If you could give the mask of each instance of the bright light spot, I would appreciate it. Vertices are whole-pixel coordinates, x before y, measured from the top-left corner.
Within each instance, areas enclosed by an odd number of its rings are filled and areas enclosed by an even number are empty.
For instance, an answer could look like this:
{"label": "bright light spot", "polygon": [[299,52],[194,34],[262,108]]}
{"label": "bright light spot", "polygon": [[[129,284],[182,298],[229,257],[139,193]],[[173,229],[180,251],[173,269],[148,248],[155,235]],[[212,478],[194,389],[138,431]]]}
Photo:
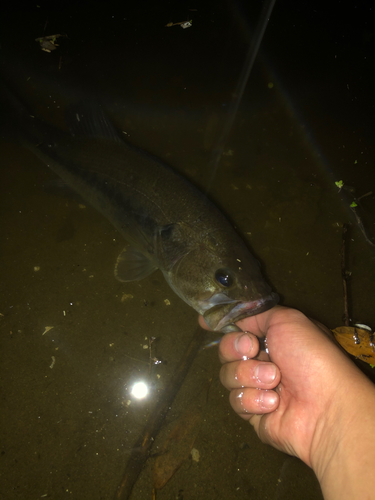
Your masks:
{"label": "bright light spot", "polygon": [[134,397],[138,399],[142,399],[146,397],[148,393],[148,389],[147,385],[143,382],[136,382],[132,388],[131,393]]}

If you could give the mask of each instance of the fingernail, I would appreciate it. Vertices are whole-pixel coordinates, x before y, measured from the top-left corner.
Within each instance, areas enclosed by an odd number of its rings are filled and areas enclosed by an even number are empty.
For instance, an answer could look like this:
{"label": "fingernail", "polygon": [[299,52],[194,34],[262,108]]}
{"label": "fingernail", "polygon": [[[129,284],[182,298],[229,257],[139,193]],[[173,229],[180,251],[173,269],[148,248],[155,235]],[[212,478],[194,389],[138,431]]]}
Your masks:
{"label": "fingernail", "polygon": [[245,333],[235,339],[234,346],[237,352],[242,356],[246,356],[251,350],[253,346],[253,341],[251,337],[247,334]]}
{"label": "fingernail", "polygon": [[276,376],[276,368],[274,364],[270,363],[260,363],[255,370],[255,375],[258,381],[264,383],[270,383],[274,381]]}
{"label": "fingernail", "polygon": [[277,396],[275,392],[273,391],[262,391],[260,398],[260,400],[262,408],[266,409],[270,409],[274,408],[277,402]]}

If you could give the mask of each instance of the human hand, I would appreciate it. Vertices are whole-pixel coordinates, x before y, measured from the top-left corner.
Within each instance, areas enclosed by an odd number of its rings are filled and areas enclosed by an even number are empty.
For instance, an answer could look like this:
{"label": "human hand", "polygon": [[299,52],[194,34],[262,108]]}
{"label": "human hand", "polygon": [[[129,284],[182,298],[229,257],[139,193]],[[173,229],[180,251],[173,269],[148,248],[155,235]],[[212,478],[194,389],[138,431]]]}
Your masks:
{"label": "human hand", "polygon": [[[335,343],[328,330],[323,325],[318,326],[297,310],[277,306],[270,310],[255,316],[246,318],[238,322],[239,328],[250,333],[237,332],[228,334],[222,338],[219,349],[220,360],[223,364],[220,375],[223,385],[230,390],[230,401],[233,408],[241,417],[250,421],[262,441],[289,454],[299,457],[308,465],[313,467],[319,478],[319,470],[323,474],[326,464],[325,458],[330,454],[330,445],[334,446],[343,437],[339,434],[344,431],[339,424],[343,412],[351,415],[352,408],[359,393],[359,387],[373,391],[372,385]],[[266,337],[269,354],[262,352],[258,357],[259,340]],[[268,375],[263,379],[262,367]],[[275,374],[273,380],[269,379],[270,372]],[[350,391],[353,384],[359,386]],[[200,318],[201,326],[205,322]]]}

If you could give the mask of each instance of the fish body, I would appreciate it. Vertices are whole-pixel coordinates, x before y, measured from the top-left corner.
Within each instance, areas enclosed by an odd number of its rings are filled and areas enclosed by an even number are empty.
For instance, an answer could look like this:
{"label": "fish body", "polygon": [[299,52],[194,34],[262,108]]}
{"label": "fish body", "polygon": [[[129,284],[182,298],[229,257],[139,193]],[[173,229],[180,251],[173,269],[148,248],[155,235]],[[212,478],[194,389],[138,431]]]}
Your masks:
{"label": "fish body", "polygon": [[115,275],[120,281],[131,281],[144,278],[158,268],[174,291],[187,303],[203,316],[210,329],[223,332],[240,330],[234,323],[239,319],[259,313],[274,306],[279,299],[263,278],[258,263],[230,223],[208,198],[181,176],[155,157],[123,140],[101,111],[79,107],[70,115],[69,124],[71,133],[63,132],[30,115],[17,100],[19,127],[23,130],[24,144],[71,187],[110,221],[130,244],[120,255],[116,262]]}

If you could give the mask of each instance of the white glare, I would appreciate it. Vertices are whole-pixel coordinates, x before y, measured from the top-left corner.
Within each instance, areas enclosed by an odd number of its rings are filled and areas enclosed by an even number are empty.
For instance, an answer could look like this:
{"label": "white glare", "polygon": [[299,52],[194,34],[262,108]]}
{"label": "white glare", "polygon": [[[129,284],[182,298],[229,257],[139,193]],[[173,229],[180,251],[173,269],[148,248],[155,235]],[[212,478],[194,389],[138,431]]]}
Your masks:
{"label": "white glare", "polygon": [[131,392],[132,396],[133,396],[137,399],[142,399],[147,396],[148,392],[148,388],[146,384],[143,382],[136,382],[133,386]]}

